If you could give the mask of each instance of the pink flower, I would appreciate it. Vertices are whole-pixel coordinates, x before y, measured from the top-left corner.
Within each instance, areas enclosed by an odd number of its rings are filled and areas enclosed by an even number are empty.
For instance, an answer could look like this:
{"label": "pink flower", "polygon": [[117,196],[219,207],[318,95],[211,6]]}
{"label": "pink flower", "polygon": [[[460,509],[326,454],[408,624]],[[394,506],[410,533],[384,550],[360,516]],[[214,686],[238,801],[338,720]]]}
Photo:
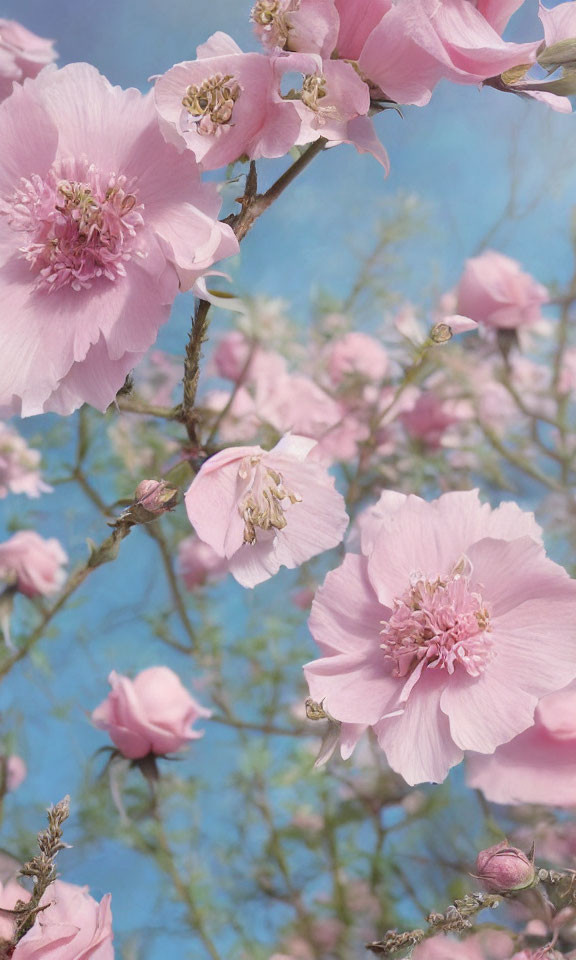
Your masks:
{"label": "pink flower", "polygon": [[402,0],[386,13],[367,39],[358,59],[360,71],[390,99],[401,103],[426,104],[440,79],[445,78],[457,83],[478,84],[517,65],[534,62],[539,42],[516,44],[503,41],[498,33],[504,18],[490,16],[498,30],[483,16],[483,10],[493,13],[493,4],[481,4],[478,9],[467,0]]}
{"label": "pink flower", "polygon": [[494,892],[512,892],[524,889],[534,884],[536,876],[533,860],[517,848],[509,846],[505,840],[480,852],[477,857],[475,874],[483,883],[487,890]]}
{"label": "pink flower", "polygon": [[19,788],[26,778],[27,774],[27,768],[25,762],[17,755],[11,755],[0,760],[4,765],[5,788],[6,792],[13,792]]}
{"label": "pink flower", "polygon": [[541,320],[541,306],[549,300],[548,290],[522,270],[518,262],[498,252],[489,250],[477,257],[467,260],[457,291],[458,311],[489,327],[499,329],[514,329],[533,326]]}
{"label": "pink flower", "polygon": [[431,389],[420,393],[413,407],[399,414],[399,418],[410,437],[421,442],[431,449],[438,449],[441,445],[442,438],[447,429],[459,420]]}
{"label": "pink flower", "polygon": [[217,222],[220,201],[215,184],[201,184],[194,158],[165,143],[158,128],[152,97],[114,87],[92,66],[72,63],[61,70],[48,70],[19,87],[0,106],[0,138],[4,146],[0,160],[0,279],[3,306],[0,324],[0,349],[4,361],[0,381],[0,405],[28,415],[50,410],[68,414],[86,401],[104,411],[114,398],[129,371],[155,340],[159,328],[167,319],[180,284],[187,288],[219,258],[237,251],[237,243],[229,227]]}
{"label": "pink flower", "polygon": [[59,591],[65,580],[64,566],[69,558],[56,538],[45,539],[31,529],[18,532],[0,545],[0,578],[15,586],[18,591],[30,597],[50,595]]}
{"label": "pink flower", "polygon": [[26,441],[9,425],[0,421],[0,498],[4,498],[9,493],[24,493],[28,496],[34,498],[39,497],[41,493],[51,492],[52,488],[42,480],[39,468],[41,457],[39,452],[28,447]]}
{"label": "pink flower", "polygon": [[534,517],[508,502],[494,510],[478,501],[477,491],[447,493],[432,503],[386,490],[361,527],[361,555],[348,554],[341,567],[329,573],[313,604],[309,627],[324,656],[304,667],[312,698],[343,724],[341,751],[349,757],[363,730],[372,726],[392,768],[412,784],[425,781],[441,782],[467,749],[488,754],[532,725],[537,701],[576,675],[576,586],[563,569],[546,557]]}
{"label": "pink flower", "polygon": [[286,362],[280,354],[265,350],[259,345],[252,343],[240,330],[232,330],[220,339],[212,356],[212,362],[218,375],[237,383],[242,377],[244,382],[253,382],[257,380],[263,380],[273,383],[286,373]]}
{"label": "pink flower", "polygon": [[19,942],[13,955],[13,960],[45,960],[49,957],[59,960],[114,960],[114,954],[110,894],[106,894],[99,903],[90,896],[87,888],[57,880],[50,885],[40,903],[49,906],[38,914],[32,928]]}
{"label": "pink flower", "polygon": [[282,99],[280,92],[280,75],[276,68],[276,58],[256,53],[244,53],[230,37],[219,31],[197,50],[198,59],[177,64],[155,82],[154,97],[164,135],[171,142],[190,149],[204,169],[214,169],[235,161],[244,155],[254,158],[283,156],[296,142],[301,126],[294,102]]}
{"label": "pink flower", "polygon": [[26,78],[34,78],[45,65],[55,60],[57,55],[53,46],[54,41],[39,37],[17,22],[0,18],[0,101],[11,95],[14,81],[20,83]]}
{"label": "pink flower", "polygon": [[186,493],[185,499],[188,516],[199,537],[230,562],[230,571],[243,586],[252,587],[274,575],[282,565],[292,569],[341,542],[348,522],[343,498],[335,489],[333,479],[321,465],[308,459],[315,442],[300,436],[286,435],[269,453],[258,446],[230,448],[220,452],[205,462]]}
{"label": "pink flower", "polygon": [[211,716],[211,712],[199,704],[183,686],[178,676],[169,668],[161,666],[144,669],[132,680],[113,671],[109,674],[108,681],[112,689],[109,695],[92,713],[92,720],[96,727],[108,732],[112,741],[124,756],[131,759],[137,759],[152,754],[160,756],[176,752],[187,746],[188,742],[203,736],[203,731],[191,730],[192,725],[198,718]]}
{"label": "pink flower", "polygon": [[257,37],[263,45],[270,50],[284,50],[318,54],[326,59],[330,58],[335,49],[338,35],[339,19],[333,0],[256,0],[251,13],[251,17]]}
{"label": "pink flower", "polygon": [[296,144],[306,144],[323,137],[332,145],[351,143],[361,153],[370,152],[384,167],[387,174],[389,171],[389,159],[385,149],[377,138],[372,120],[367,115],[370,108],[370,94],[368,86],[351,64],[338,60],[326,60],[314,68],[313,64],[301,66],[295,54],[293,68],[289,67],[291,58],[285,58],[286,69],[302,70],[305,74],[299,99],[293,101],[301,117],[302,125]]}
{"label": "pink flower", "polygon": [[205,543],[194,536],[189,536],[180,542],[178,549],[178,571],[188,590],[192,590],[207,583],[214,583],[224,578],[228,572],[228,562],[216,553],[209,544]]}
{"label": "pink flower", "polygon": [[389,359],[387,351],[377,339],[359,331],[353,331],[340,338],[331,342],[324,353],[324,357],[331,383],[338,388],[345,380],[356,379],[379,382],[386,376],[389,366]]}
{"label": "pink flower", "polygon": [[500,803],[533,803],[557,806],[576,806],[576,685],[572,685],[566,689],[543,698],[538,705],[533,726],[496,750],[491,756],[471,755],[468,759],[467,783],[481,790],[489,800]]}

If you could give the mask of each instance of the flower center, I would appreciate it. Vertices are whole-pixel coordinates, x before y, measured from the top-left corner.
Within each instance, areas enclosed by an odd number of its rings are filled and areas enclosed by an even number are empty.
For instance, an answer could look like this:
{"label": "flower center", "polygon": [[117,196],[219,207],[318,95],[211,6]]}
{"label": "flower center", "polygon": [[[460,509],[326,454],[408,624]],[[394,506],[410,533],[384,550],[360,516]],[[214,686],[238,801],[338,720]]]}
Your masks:
{"label": "flower center", "polygon": [[287,523],[285,512],[288,506],[302,501],[302,497],[285,488],[282,475],[273,469],[262,464],[261,457],[244,457],[239,467],[238,476],[246,484],[246,490],[239,504],[239,512],[244,522],[244,543],[253,544],[257,541],[257,528],[266,531],[283,529]]}
{"label": "flower center", "polygon": [[388,621],[383,623],[381,646],[386,657],[394,661],[393,675],[400,678],[410,675],[411,679],[407,685],[410,689],[425,667],[445,669],[451,675],[459,664],[470,676],[477,677],[483,672],[493,653],[488,612],[480,594],[471,589],[469,577],[471,565],[464,557],[448,577],[430,581],[416,576],[409,589],[395,601],[392,615]]}
{"label": "flower center", "polygon": [[278,47],[284,50],[287,46],[291,26],[287,17],[287,10],[296,8],[299,4],[298,0],[258,0],[252,9],[250,19],[256,26],[256,31],[260,36],[261,42],[268,47]]}
{"label": "flower center", "polygon": [[301,97],[302,102],[313,111],[317,112],[319,108],[319,101],[326,96],[326,78],[322,75],[309,75],[304,78],[302,86]]}
{"label": "flower center", "polygon": [[61,178],[53,169],[45,179],[35,174],[28,179],[23,178],[11,198],[0,201],[0,215],[5,215],[13,230],[24,235],[24,241],[18,250],[37,274],[36,288],[52,291],[68,286],[77,291],[91,287],[94,280],[103,276],[111,281],[126,275],[125,263],[135,256],[144,256],[137,248],[137,233],[143,222],[143,205],[138,203],[134,187],[124,176],[101,175],[92,164],[82,162],[67,165],[66,176]]}
{"label": "flower center", "polygon": [[242,90],[232,75],[215,74],[198,85],[194,84],[189,86],[182,101],[183,107],[187,110],[196,126],[197,132],[204,135],[212,135],[231,121],[235,104]]}

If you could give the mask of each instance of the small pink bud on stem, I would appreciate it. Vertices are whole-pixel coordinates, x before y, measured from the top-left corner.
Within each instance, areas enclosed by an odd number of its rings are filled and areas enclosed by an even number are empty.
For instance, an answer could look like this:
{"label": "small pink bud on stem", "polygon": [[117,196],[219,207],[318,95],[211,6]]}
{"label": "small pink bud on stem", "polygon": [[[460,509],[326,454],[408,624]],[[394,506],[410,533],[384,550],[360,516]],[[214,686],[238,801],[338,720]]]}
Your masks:
{"label": "small pink bud on stem", "polygon": [[176,506],[179,498],[179,490],[164,480],[156,480],[149,479],[139,482],[135,492],[135,501],[127,512],[127,517],[135,523],[147,523]]}
{"label": "small pink bud on stem", "polygon": [[536,874],[532,857],[527,855],[517,848],[509,846],[505,840],[498,844],[479,852],[476,863],[476,876],[480,879],[487,890],[494,893],[516,892],[533,886],[536,881]]}

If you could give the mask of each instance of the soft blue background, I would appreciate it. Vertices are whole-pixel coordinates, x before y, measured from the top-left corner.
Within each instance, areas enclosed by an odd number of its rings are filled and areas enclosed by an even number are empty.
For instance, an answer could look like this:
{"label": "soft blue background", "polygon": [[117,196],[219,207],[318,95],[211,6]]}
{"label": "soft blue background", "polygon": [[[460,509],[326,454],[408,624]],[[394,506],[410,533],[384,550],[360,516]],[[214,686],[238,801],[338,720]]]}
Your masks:
{"label": "soft blue background", "polygon": [[[323,288],[344,296],[357,268],[356,253],[371,246],[373,225],[399,191],[418,194],[428,214],[428,229],[407,247],[407,271],[389,277],[389,284],[417,301],[434,289],[448,289],[456,280],[464,257],[472,254],[505,207],[509,194],[509,156],[512,142],[517,146],[520,208],[532,208],[528,215],[497,233],[492,244],[519,259],[543,283],[565,282],[572,267],[567,225],[576,185],[576,140],[573,116],[554,115],[543,107],[489,90],[441,85],[427,109],[407,108],[403,120],[391,111],[375,120],[391,157],[392,173],[386,181],[378,164],[347,146],[321,156],[246,239],[234,279],[241,291],[281,296],[294,304],[294,313],[305,323],[310,294]],[[160,646],[150,647],[146,628],[134,618],[134,609],[147,614],[166,599],[149,542],[136,531],[123,546],[121,561],[95,573],[80,605],[60,618],[60,634],[49,650],[56,676],[48,684],[38,667],[27,662],[13,672],[1,692],[1,709],[9,719],[15,711],[26,718],[18,733],[18,747],[29,763],[30,777],[9,804],[44,805],[77,790],[84,757],[102,745],[104,738],[90,727],[85,714],[105,695],[108,669],[131,672],[160,660],[176,667],[187,682],[193,683],[192,670]],[[254,47],[248,22],[249,2],[227,0],[0,0],[0,16],[17,19],[36,32],[56,39],[62,63],[85,59],[93,63],[115,83],[147,88],[147,78],[194,54],[195,46],[217,29],[228,31],[245,48]],[[89,885],[97,896],[112,889],[117,932],[166,925],[180,912],[163,898],[159,913],[150,913],[161,893],[146,864],[111,843],[96,851],[75,849],[61,857],[64,878]],[[32,507],[20,497],[0,504],[4,518],[28,518],[43,535],[57,535],[76,561],[84,556],[86,537],[102,538],[102,523],[96,517],[86,523],[78,508],[78,495],[63,488]],[[213,750],[216,743],[226,744],[226,731],[213,728],[186,763],[215,778],[226,754]],[[181,353],[193,304],[190,296],[179,297],[170,325],[161,332],[160,345],[174,353]],[[233,585],[218,593],[220,619],[241,631],[246,607],[253,601]],[[537,37],[536,0],[529,0],[514,19],[509,38]],[[202,831],[215,842],[234,806],[218,798],[220,812],[204,818]],[[161,933],[145,956],[151,960],[188,954]],[[262,184],[270,182],[283,163],[263,163]],[[44,427],[41,420],[26,423],[22,429],[31,437]],[[55,710],[64,701],[69,707],[68,717],[60,721]],[[270,599],[278,596],[268,584]]]}

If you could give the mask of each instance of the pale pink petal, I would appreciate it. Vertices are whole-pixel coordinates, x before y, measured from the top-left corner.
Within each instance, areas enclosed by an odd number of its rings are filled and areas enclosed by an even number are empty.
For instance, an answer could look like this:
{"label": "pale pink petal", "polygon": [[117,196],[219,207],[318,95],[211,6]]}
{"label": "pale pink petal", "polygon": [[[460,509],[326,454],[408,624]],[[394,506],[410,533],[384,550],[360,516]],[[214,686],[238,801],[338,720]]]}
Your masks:
{"label": "pale pink petal", "polygon": [[380,624],[388,612],[377,600],[367,576],[367,563],[366,558],[347,553],[341,566],[328,574],[323,584],[316,592],[310,615],[309,626],[319,648],[324,655],[338,652],[359,654],[364,650],[369,652],[379,645]]}
{"label": "pale pink petal", "polygon": [[451,737],[448,720],[440,708],[440,701],[444,680],[439,671],[427,671],[418,683],[417,695],[410,697],[402,715],[381,720],[375,727],[379,743],[385,753],[390,766],[411,785],[422,782],[442,782],[452,767],[461,761],[463,754]]}
{"label": "pale pink petal", "polygon": [[398,708],[398,697],[401,689],[396,679],[392,678],[382,652],[377,645],[371,652],[361,651],[357,654],[339,654],[310,662],[303,667],[313,700],[323,704],[327,712],[335,719],[343,722],[365,725],[374,725],[384,716]]}

